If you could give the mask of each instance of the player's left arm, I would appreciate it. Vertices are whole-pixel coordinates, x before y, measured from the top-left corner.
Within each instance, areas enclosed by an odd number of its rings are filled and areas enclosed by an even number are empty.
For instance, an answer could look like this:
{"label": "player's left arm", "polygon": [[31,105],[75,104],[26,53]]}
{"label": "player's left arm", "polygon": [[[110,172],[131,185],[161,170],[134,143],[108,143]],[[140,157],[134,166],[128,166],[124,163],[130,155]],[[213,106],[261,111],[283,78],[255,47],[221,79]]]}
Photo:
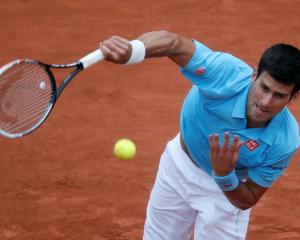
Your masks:
{"label": "player's left arm", "polygon": [[224,193],[228,200],[235,206],[240,209],[245,210],[252,207],[253,206],[258,202],[263,195],[268,189],[261,186],[257,184],[249,178],[246,182],[239,182],[239,186],[235,189],[231,191],[224,191]]}
{"label": "player's left arm", "polygon": [[[220,145],[219,136],[218,134],[211,135],[209,138],[210,148],[210,158],[213,170],[214,175],[221,178],[228,175],[234,171],[234,167],[238,158],[239,154],[240,147],[243,143],[239,141],[238,136],[234,136],[234,139],[232,144],[229,143],[229,134],[225,133],[223,146]],[[250,179],[245,182],[238,181],[237,187],[232,190],[227,191],[223,191],[228,200],[235,206],[240,209],[244,210],[250,208],[256,204],[263,195],[268,189],[261,186],[256,183]]]}

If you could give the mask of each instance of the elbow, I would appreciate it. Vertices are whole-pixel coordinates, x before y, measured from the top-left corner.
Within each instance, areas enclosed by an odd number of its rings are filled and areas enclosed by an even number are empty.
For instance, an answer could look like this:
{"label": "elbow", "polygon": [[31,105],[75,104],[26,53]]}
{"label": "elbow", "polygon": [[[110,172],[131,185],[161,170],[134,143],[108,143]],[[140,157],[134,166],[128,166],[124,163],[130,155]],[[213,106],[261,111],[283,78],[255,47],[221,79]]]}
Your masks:
{"label": "elbow", "polygon": [[233,202],[231,202],[235,207],[241,210],[247,210],[253,207],[258,201],[254,200],[256,201],[250,202],[246,202],[248,203],[242,202],[244,203],[238,202],[239,203]]}
{"label": "elbow", "polygon": [[253,206],[236,206],[238,209],[243,210],[247,210],[251,208]]}
{"label": "elbow", "polygon": [[235,207],[241,210],[247,210],[251,208],[251,207],[255,205],[248,205],[240,204],[236,204],[232,203]]}

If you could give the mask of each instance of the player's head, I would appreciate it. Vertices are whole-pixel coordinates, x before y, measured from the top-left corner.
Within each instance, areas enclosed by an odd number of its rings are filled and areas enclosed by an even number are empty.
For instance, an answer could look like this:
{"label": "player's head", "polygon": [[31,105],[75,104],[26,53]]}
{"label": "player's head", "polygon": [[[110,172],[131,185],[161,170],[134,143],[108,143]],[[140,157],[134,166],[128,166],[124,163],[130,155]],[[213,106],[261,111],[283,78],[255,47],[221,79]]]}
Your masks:
{"label": "player's head", "polygon": [[274,116],[280,111],[290,102],[296,99],[299,95],[300,81],[300,51],[296,48],[290,45],[284,44],[276,44],[265,51],[260,59],[257,71],[254,72],[252,85],[247,100],[247,120],[255,127],[265,126],[273,116]]}
{"label": "player's head", "polygon": [[257,74],[257,78],[264,72],[266,72],[277,81],[282,84],[287,85],[294,86],[291,96],[295,93],[299,91],[300,87],[300,50],[295,47],[291,45],[281,43],[271,46],[270,48],[266,49],[261,58],[258,65]]}

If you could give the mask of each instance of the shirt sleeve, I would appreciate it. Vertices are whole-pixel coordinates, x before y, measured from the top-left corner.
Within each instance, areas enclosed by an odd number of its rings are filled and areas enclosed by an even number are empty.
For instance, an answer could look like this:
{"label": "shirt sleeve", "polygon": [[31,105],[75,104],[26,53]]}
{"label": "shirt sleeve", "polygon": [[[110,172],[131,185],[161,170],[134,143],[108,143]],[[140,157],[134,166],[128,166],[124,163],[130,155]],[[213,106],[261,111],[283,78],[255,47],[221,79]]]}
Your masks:
{"label": "shirt sleeve", "polygon": [[252,168],[248,169],[248,175],[253,181],[262,186],[267,188],[271,187],[273,182],[275,181],[282,175],[289,164],[296,150],[293,152],[278,156],[269,156],[267,160],[262,163],[262,164]]}
{"label": "shirt sleeve", "polygon": [[238,93],[246,86],[250,84],[250,81],[253,70],[244,62],[230,54],[226,53],[218,52],[213,51],[200,42],[194,40],[195,47],[195,51],[193,56],[187,65],[181,68],[182,74],[194,84],[198,86],[201,93],[205,96],[215,98],[230,97]]}

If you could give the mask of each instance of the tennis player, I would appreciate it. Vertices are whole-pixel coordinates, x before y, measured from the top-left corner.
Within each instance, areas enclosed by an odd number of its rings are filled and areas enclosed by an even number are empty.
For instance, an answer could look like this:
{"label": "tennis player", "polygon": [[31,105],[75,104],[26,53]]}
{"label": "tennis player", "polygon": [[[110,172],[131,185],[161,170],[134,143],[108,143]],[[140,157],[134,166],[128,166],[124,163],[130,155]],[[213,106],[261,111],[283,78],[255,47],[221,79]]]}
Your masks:
{"label": "tennis player", "polygon": [[121,64],[134,64],[152,57],[168,57],[179,66],[183,76],[193,84],[185,99],[180,116],[180,132],[175,138],[168,142],[161,158],[158,172],[148,205],[146,222],[144,229],[144,240],[182,240],[189,239],[194,235],[197,240],[230,240],[245,239],[249,220],[250,210],[278,178],[282,175],[300,144],[299,125],[286,106],[299,96],[300,80],[300,51],[291,45],[283,44],[276,44],[265,50],[258,64],[257,70],[253,69],[243,61],[230,54],[214,51],[198,41],[165,31],[147,32],[131,42],[116,35],[100,43],[100,48],[108,61]]}

